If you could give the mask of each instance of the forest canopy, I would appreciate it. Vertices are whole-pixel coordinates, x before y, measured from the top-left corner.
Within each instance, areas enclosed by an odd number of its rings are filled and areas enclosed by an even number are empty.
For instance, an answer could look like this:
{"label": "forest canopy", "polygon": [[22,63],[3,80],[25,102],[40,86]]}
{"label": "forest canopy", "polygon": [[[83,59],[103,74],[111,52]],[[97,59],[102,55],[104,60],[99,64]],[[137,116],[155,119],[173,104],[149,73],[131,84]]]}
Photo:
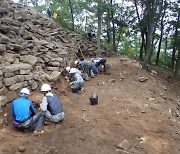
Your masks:
{"label": "forest canopy", "polygon": [[64,27],[82,34],[82,35],[87,36],[86,32],[88,25],[92,25],[93,31],[95,36],[93,40],[97,45],[99,51],[102,45],[119,54],[126,55],[141,60],[143,68],[147,67],[148,63],[170,68],[174,71],[174,78],[180,79],[180,38],[179,34],[180,24],[179,20],[180,12],[180,5],[177,0],[146,0],[148,1],[140,0],[50,0],[14,0],[16,2],[36,8],[40,12],[46,14],[47,7],[51,1],[52,5],[51,11],[55,15],[53,20]]}

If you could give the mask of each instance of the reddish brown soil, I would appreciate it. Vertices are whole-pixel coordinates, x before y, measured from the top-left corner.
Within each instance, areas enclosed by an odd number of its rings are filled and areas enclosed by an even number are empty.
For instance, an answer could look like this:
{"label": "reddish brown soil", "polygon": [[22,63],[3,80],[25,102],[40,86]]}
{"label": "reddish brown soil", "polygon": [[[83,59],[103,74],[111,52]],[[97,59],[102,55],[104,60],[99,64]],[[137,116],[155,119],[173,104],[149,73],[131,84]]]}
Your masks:
{"label": "reddish brown soil", "polygon": [[[180,124],[179,119],[173,116],[169,117],[166,111],[170,108],[176,108],[177,106],[176,102],[180,92],[177,82],[172,82],[168,71],[157,68],[152,68],[159,73],[156,75],[152,75],[148,72],[139,68],[138,64],[131,61],[122,60],[122,56],[115,58],[108,58],[107,61],[109,68],[107,74],[102,74],[89,81],[85,82],[84,91],[73,95],[69,89],[68,84],[61,76],[60,82],[55,83],[54,90],[52,91],[59,93],[62,101],[65,113],[65,118],[61,123],[42,127],[44,128],[45,134],[38,136],[33,136],[32,131],[24,132],[19,132],[12,127],[12,119],[9,114],[10,104],[5,107],[0,113],[0,120],[6,112],[8,113],[7,118],[8,125],[0,124],[0,153],[3,154],[19,153],[18,148],[23,145],[26,149],[24,153],[39,154],[43,153],[50,154],[99,154],[130,153],[141,154],[145,153],[152,154],[180,154]],[[90,105],[89,98],[90,94],[94,91],[98,93],[99,99],[98,105]],[[125,139],[131,144],[131,148],[122,150],[116,146]],[[40,93],[34,92],[31,99],[38,104],[40,101],[42,96]],[[149,78],[146,82],[141,82],[138,80],[141,76]],[[150,98],[154,98],[156,100],[147,100]]]}

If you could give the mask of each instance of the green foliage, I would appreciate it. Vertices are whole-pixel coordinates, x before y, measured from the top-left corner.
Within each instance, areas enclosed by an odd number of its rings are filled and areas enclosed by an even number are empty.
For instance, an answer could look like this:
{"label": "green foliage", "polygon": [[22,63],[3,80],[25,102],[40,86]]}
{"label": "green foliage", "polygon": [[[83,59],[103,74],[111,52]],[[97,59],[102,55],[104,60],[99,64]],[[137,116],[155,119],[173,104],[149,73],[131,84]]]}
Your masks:
{"label": "green foliage", "polygon": [[[164,66],[162,67],[170,68],[172,64],[172,63],[171,59],[172,55],[171,53],[164,53],[164,52],[160,54],[159,62],[159,66]],[[155,64],[156,58],[156,54],[158,53],[154,52],[152,55],[151,59],[151,63],[154,64]]]}
{"label": "green foliage", "polygon": [[[56,19],[52,19],[62,26],[68,29],[72,29],[73,21],[74,19],[74,31],[81,33],[85,33],[85,27],[90,24],[92,24],[94,28],[95,32],[97,32],[98,24],[97,10],[100,8],[102,12],[101,25],[102,32],[101,33],[101,43],[106,47],[111,49],[115,49],[113,40],[115,35],[115,46],[120,54],[124,54],[134,58],[135,57],[139,57],[141,42],[141,29],[144,33],[145,43],[147,38],[146,38],[148,26],[147,23],[148,12],[146,6],[151,1],[135,0],[124,0],[118,3],[113,0],[50,0],[45,0],[45,5],[38,5],[38,0],[19,0],[21,4],[26,5],[30,4],[34,6],[39,12],[46,13],[47,6],[49,3],[51,1],[53,2],[52,9],[52,13],[56,12],[58,15]],[[154,38],[153,45],[153,52],[151,60],[153,64],[155,62],[158,45],[160,36],[159,32],[161,27],[161,18],[165,9],[165,17],[163,21],[163,36],[160,55],[159,64],[163,66],[171,66],[171,54],[167,52],[166,54],[164,53],[167,47],[167,51],[176,47],[176,50],[179,46],[179,32],[176,37],[175,33],[178,26],[179,29],[178,13],[179,11],[178,0],[168,1],[161,1],[155,0],[157,12],[155,13],[155,17],[153,37]],[[139,13],[140,20],[137,20],[137,14],[135,6],[135,2],[136,2]],[[166,48],[165,45],[166,37],[168,41]],[[126,5],[127,3],[133,5]]]}
{"label": "green foliage", "polygon": [[126,35],[125,37],[124,35],[123,40],[122,48],[119,49],[119,53],[122,55],[126,55],[132,58],[138,58],[139,56],[139,47],[140,49],[139,38],[136,36],[131,42],[130,40]]}

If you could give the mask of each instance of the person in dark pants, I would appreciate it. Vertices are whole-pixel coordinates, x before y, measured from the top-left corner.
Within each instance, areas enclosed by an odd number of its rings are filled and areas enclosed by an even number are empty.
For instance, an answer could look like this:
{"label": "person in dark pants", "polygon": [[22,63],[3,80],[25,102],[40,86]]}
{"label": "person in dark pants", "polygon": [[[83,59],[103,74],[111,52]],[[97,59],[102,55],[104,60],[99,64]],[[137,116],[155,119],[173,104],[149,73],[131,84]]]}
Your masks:
{"label": "person in dark pants", "polygon": [[32,103],[28,98],[30,94],[30,92],[27,88],[23,88],[20,92],[19,97],[20,95],[20,97],[14,100],[11,105],[11,114],[14,119],[13,123],[16,128],[21,131],[23,131],[27,130],[31,128],[36,124],[35,130],[34,131],[34,135],[39,135],[44,133],[44,131],[42,129],[43,120],[44,116],[42,112],[40,112],[36,114],[36,111]]}
{"label": "person in dark pants", "polygon": [[87,28],[87,32],[89,41],[91,41],[92,37],[92,26],[90,24]]}
{"label": "person in dark pants", "polygon": [[91,60],[95,65],[97,69],[100,65],[102,65],[104,72],[106,71],[106,59],[104,58],[97,57],[99,58],[91,58]]}
{"label": "person in dark pants", "polygon": [[52,6],[52,2],[50,2],[47,8],[47,13],[50,19],[51,18],[52,20],[52,12],[51,8]]}
{"label": "person in dark pants", "polygon": [[47,84],[43,84],[41,88],[41,92],[43,92],[44,96],[44,97],[41,104],[40,105],[40,111],[42,111],[44,113],[45,117],[44,124],[48,124],[60,122],[64,117],[64,113],[61,101],[58,95],[57,94],[53,94],[51,91],[51,89],[50,85]]}

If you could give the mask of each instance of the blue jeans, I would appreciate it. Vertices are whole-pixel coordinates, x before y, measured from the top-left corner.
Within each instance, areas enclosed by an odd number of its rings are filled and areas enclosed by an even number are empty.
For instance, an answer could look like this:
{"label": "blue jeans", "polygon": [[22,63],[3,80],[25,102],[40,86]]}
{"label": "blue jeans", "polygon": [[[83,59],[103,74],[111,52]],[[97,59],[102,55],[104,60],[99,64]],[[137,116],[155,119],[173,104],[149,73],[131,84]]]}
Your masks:
{"label": "blue jeans", "polygon": [[29,127],[32,128],[34,124],[36,124],[35,131],[41,131],[42,130],[42,126],[44,118],[44,114],[41,112],[40,112],[36,114],[31,118],[30,124],[29,122]]}
{"label": "blue jeans", "polygon": [[25,130],[32,128],[36,123],[35,131],[41,131],[42,130],[42,126],[44,118],[44,114],[41,112],[38,113],[34,115],[34,116],[29,119],[28,119],[22,123],[17,123],[19,124],[15,123],[17,124],[16,127],[17,129],[22,131]]}
{"label": "blue jeans", "polygon": [[95,65],[97,68],[101,65],[104,66],[104,73],[106,71],[106,67],[105,62],[106,64],[106,59],[101,59],[100,61],[95,64]]}
{"label": "blue jeans", "polygon": [[92,66],[92,70],[94,74],[99,74],[99,71],[96,66]]}

